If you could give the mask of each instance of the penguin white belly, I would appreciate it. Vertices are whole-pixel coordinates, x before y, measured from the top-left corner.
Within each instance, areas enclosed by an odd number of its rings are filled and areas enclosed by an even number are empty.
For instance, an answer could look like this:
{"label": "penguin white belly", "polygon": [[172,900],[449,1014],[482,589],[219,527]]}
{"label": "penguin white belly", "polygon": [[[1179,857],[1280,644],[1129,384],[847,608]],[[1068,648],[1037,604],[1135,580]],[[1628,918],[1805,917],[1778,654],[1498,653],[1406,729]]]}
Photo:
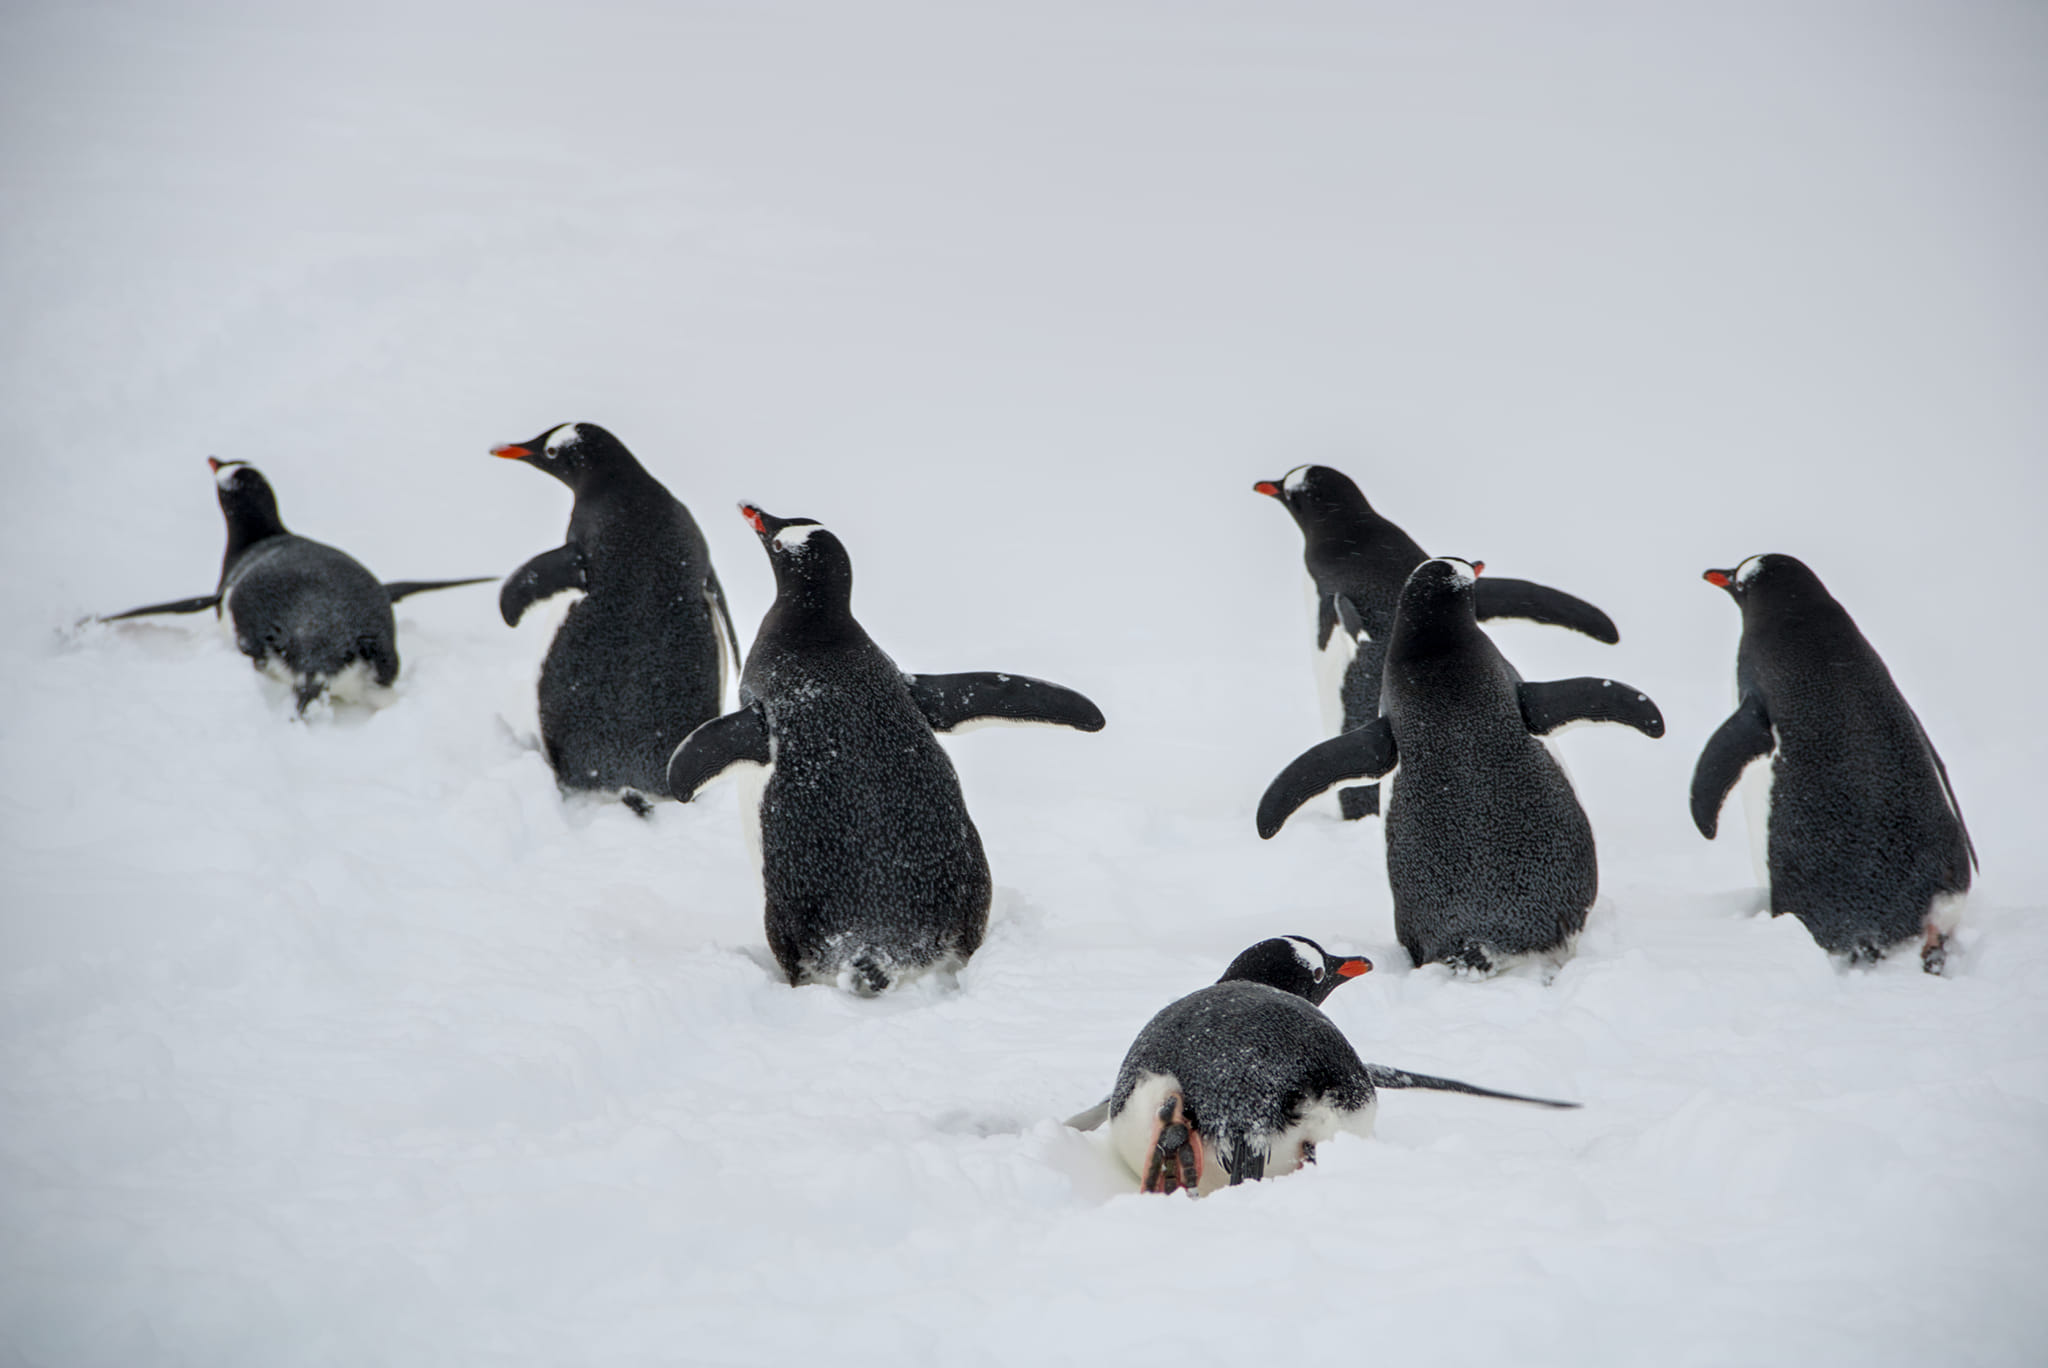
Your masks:
{"label": "penguin white belly", "polygon": [[[1294,1123],[1272,1138],[1263,1177],[1276,1178],[1303,1168],[1304,1144],[1314,1147],[1343,1131],[1369,1138],[1376,1119],[1377,1097],[1356,1111],[1344,1111],[1321,1099],[1307,1107]],[[1157,1118],[1169,1095],[1183,1091],[1179,1080],[1169,1073],[1141,1078],[1122,1110],[1110,1120],[1110,1145],[1135,1177],[1142,1177],[1149,1163],[1157,1131]],[[1202,1133],[1202,1170],[1196,1193],[1204,1197],[1229,1184],[1229,1173],[1215,1153],[1215,1136]]]}
{"label": "penguin white belly", "polygon": [[744,763],[733,766],[742,832],[757,879],[765,891],[765,875],[762,830],[762,808],[766,788],[774,772],[774,765]]}
{"label": "penguin white belly", "polygon": [[[1357,642],[1339,623],[1331,632],[1327,642],[1319,644],[1315,652],[1315,669],[1318,697],[1326,732],[1333,736],[1344,729],[1343,693],[1346,676],[1358,653]],[[1321,596],[1312,578],[1308,582],[1313,629],[1319,629]]]}
{"label": "penguin white belly", "polygon": [[1777,737],[1774,727],[1772,751],[1748,763],[1739,778],[1748,841],[1755,876],[1760,887],[1768,892],[1771,885],[1768,860],[1770,819]]}

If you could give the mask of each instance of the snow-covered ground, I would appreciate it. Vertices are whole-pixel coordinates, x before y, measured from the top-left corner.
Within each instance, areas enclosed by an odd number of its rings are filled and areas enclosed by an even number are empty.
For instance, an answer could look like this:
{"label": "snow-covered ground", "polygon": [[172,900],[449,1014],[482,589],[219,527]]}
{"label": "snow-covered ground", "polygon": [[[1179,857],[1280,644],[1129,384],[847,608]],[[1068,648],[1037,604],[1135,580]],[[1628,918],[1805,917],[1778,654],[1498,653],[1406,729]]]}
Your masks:
{"label": "snow-covered ground", "polygon": [[[2048,909],[2037,599],[2048,488],[2048,15],[2032,4],[1565,5],[251,4],[19,3],[0,13],[0,395],[6,409],[0,603],[0,1363],[32,1365],[868,1362],[2038,1363],[2048,1356]],[[261,465],[289,522],[396,579],[502,573],[561,539],[566,491],[486,450],[571,418],[609,425],[698,513],[748,639],[772,584],[735,499],[827,521],[855,556],[857,613],[907,670],[1025,670],[1087,691],[1110,717],[1102,735],[1000,730],[950,741],[1000,886],[989,941],[957,983],[864,1002],[774,976],[729,786],[640,822],[620,807],[561,801],[528,738],[538,631],[504,629],[487,585],[405,602],[397,704],[299,725],[205,618],[73,629],[79,616],[212,588],[221,544],[207,454]],[[1339,465],[1426,545],[1591,597],[1622,625],[1618,648],[1516,624],[1495,634],[1530,677],[1611,672],[1663,704],[1669,736],[1581,729],[1562,742],[1602,845],[1603,895],[1578,956],[1551,984],[1410,970],[1394,942],[1376,827],[1310,814],[1261,844],[1251,810],[1271,775],[1319,735],[1294,527],[1249,485],[1307,459]],[[1985,864],[1949,978],[1831,965],[1796,924],[1760,917],[1738,810],[1710,846],[1685,815],[1690,765],[1729,705],[1736,613],[1698,574],[1766,549],[1803,556],[1857,616],[1943,749]],[[1317,1169],[1198,1202],[1141,1198],[1100,1142],[1058,1122],[1103,1095],[1137,1027],[1256,938],[1299,931],[1380,965],[1328,1005],[1366,1058],[1585,1102],[1571,1114],[1411,1092],[1386,1097],[1376,1138],[1328,1144]]]}

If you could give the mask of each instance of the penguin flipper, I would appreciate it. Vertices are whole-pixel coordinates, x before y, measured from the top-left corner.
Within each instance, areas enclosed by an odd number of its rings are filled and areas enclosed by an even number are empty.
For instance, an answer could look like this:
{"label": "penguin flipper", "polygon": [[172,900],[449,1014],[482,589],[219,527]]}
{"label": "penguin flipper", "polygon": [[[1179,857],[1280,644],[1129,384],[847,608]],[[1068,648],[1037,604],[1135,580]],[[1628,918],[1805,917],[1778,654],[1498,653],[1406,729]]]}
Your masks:
{"label": "penguin flipper", "polygon": [[1547,1099],[1485,1088],[1450,1079],[1398,1070],[1375,1064],[1366,1064],[1365,1070],[1374,1087],[1386,1089],[1422,1089],[1453,1092],[1476,1096],[1523,1102],[1558,1109],[1576,1109],[1583,1105],[1576,1102]]}
{"label": "penguin flipper", "polygon": [[691,802],[698,791],[731,768],[744,764],[769,765],[772,759],[771,740],[765,717],[758,702],[735,712],[705,722],[692,731],[671,755],[666,774],[671,795],[681,802]]}
{"label": "penguin flipper", "polygon": [[1949,807],[1957,822],[1971,871],[1981,870],[1978,856],[1964,820],[1944,763],[1916,714],[1912,714],[1915,727],[1934,762]]}
{"label": "penguin flipper", "polygon": [[1759,695],[1745,692],[1735,712],[1711,735],[1697,763],[1691,786],[1690,806],[1695,826],[1710,841],[1716,835],[1720,810],[1729,792],[1747,765],[1771,752],[1776,744],[1771,725]]}
{"label": "penguin flipper", "polygon": [[581,551],[573,542],[534,557],[508,576],[501,591],[500,602],[501,615],[508,626],[516,626],[527,610],[535,603],[565,591],[587,588],[587,575]]}
{"label": "penguin flipper", "polygon": [[1099,732],[1106,723],[1100,709],[1083,695],[1059,685],[1026,676],[988,672],[903,676],[906,687],[936,733],[962,732],[986,724],[1031,724],[1063,726],[1085,732]]}
{"label": "penguin flipper", "polygon": [[1098,1129],[1108,1120],[1111,1108],[1111,1100],[1106,1098],[1094,1106],[1066,1120],[1063,1125],[1076,1130],[1086,1132]]}
{"label": "penguin flipper", "polygon": [[1266,790],[1257,808],[1257,828],[1262,839],[1270,839],[1299,807],[1319,795],[1356,779],[1380,779],[1398,765],[1398,753],[1391,725],[1382,717],[1310,748],[1288,765]]}
{"label": "penguin flipper", "polygon": [[171,614],[191,614],[218,607],[222,598],[220,592],[210,595],[167,602],[139,607],[115,614],[98,617],[98,622],[113,622],[148,615]]}
{"label": "penguin flipper", "polygon": [[427,581],[397,581],[384,584],[388,599],[393,603],[417,593],[489,582],[496,577],[474,577],[451,580]]}
{"label": "penguin flipper", "polygon": [[1588,602],[1544,585],[1518,579],[1483,576],[1474,585],[1476,615],[1481,621],[1498,618],[1520,619],[1569,628],[1610,645],[1619,642],[1618,630],[1608,614]]}
{"label": "penguin flipper", "polygon": [[1612,722],[1624,724],[1654,738],[1663,736],[1666,726],[1658,707],[1645,694],[1621,682],[1595,677],[1582,677],[1548,682],[1522,682],[1517,689],[1526,726],[1533,734],[1544,737],[1573,722]]}

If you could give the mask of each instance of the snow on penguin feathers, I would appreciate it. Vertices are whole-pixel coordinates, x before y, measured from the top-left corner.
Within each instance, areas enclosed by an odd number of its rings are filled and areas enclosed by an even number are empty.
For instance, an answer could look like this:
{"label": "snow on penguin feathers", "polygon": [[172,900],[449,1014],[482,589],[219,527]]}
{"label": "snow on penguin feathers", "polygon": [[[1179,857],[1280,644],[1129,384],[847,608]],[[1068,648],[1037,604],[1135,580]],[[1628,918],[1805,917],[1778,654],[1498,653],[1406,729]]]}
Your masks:
{"label": "snow on penguin feathers", "polygon": [[151,615],[196,613],[211,609],[231,626],[238,649],[261,671],[289,683],[299,715],[321,698],[375,705],[386,703],[400,666],[392,604],[416,593],[486,582],[488,578],[380,583],[365,566],[339,549],[289,532],[281,520],[275,493],[261,472],[249,463],[208,458],[227,535],[217,591],[213,594],[140,607],[98,619],[108,623]]}
{"label": "snow on penguin feathers", "polygon": [[1567,776],[1540,738],[1574,721],[1620,722],[1655,738],[1664,734],[1663,716],[1645,694],[1610,679],[1586,677],[1543,683],[1525,682],[1477,625],[1474,587],[1483,564],[1438,557],[1416,567],[1403,587],[1389,636],[1379,715],[1297,757],[1269,786],[1256,812],[1259,835],[1269,839],[1304,802],[1349,780],[1391,776],[1384,825],[1396,934],[1417,965],[1441,961],[1483,973],[1523,957],[1565,958],[1598,891],[1594,835]]}
{"label": "snow on penguin feathers", "polygon": [[987,861],[952,764],[934,735],[978,722],[1038,723],[1096,732],[1105,724],[1099,708],[1074,690],[1025,676],[987,673],[915,675],[903,673],[851,615],[851,561],[839,537],[809,518],[780,518],[744,503],[740,508],[769,556],[778,591],[744,663],[739,710],[702,724],[677,747],[666,769],[670,792],[685,803],[727,770],[741,774],[742,817],[762,875],[767,942],[792,985],[823,981],[864,996],[884,992],[924,973],[961,966],[981,943],[992,893]]}
{"label": "snow on penguin feathers", "polygon": [[1223,1186],[1284,1175],[1314,1161],[1317,1146],[1341,1132],[1369,1136],[1376,1113],[1378,1089],[1430,1089],[1571,1109],[1579,1104],[1490,1090],[1454,1080],[1367,1064],[1318,1006],[1341,984],[1372,969],[1369,959],[1333,956],[1308,937],[1287,936],[1260,941],[1237,956],[1216,983],[1175,1001],[1152,1018],[1129,1048],[1109,1098],[1067,1123],[1087,1131],[1109,1124],[1111,1146],[1148,1192],[1205,1195]]}

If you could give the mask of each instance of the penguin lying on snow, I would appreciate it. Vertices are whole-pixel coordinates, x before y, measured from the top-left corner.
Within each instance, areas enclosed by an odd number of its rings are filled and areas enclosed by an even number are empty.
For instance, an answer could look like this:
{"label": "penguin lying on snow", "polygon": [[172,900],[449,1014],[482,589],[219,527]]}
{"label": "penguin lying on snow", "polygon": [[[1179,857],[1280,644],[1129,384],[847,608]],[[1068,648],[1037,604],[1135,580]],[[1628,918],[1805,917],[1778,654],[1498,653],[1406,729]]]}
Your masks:
{"label": "penguin lying on snow", "polygon": [[399,669],[392,604],[414,593],[486,582],[486,578],[380,583],[365,567],[339,549],[287,532],[270,485],[255,466],[208,457],[228,535],[218,589],[211,595],[140,607],[99,619],[105,623],[156,614],[188,614],[212,609],[231,623],[238,648],[260,669],[291,684],[299,714],[325,694],[342,701],[382,703]]}
{"label": "penguin lying on snow", "polygon": [[1795,914],[1823,948],[1858,961],[1876,959],[1902,940],[1921,939],[1923,968],[1938,974],[1977,860],[1944,764],[1884,664],[1845,611],[1807,566],[1788,555],[1751,556],[1733,570],[1708,570],[1703,578],[1727,591],[1741,609],[1742,629],[1737,655],[1737,708],[1706,743],[1692,779],[1691,811],[1700,833],[1712,840],[1727,793],[1752,762],[1770,759],[1758,776],[1768,788],[1751,814],[1753,839],[1762,847],[1772,915]]}
{"label": "penguin lying on snow", "polygon": [[575,495],[565,544],[533,558],[508,577],[500,594],[501,616],[514,627],[533,604],[570,591],[579,596],[555,630],[537,681],[539,720],[544,751],[562,789],[620,792],[635,811],[646,812],[646,796],[665,796],[667,759],[686,735],[721,711],[728,662],[739,659],[736,634],[702,534],[687,509],[610,432],[594,424],[569,422],[524,443],[497,446],[492,454],[525,462],[561,480]]}
{"label": "penguin lying on snow", "polygon": [[670,791],[685,803],[726,770],[741,769],[742,821],[762,874],[768,943],[791,983],[831,982],[863,995],[879,993],[931,969],[963,964],[981,942],[991,897],[989,869],[953,767],[933,735],[979,723],[1042,723],[1093,732],[1105,725],[1100,709],[1078,693],[1040,680],[1005,674],[909,675],[900,671],[850,614],[851,565],[840,539],[811,519],[776,517],[746,504],[740,508],[768,551],[778,589],[741,674],[741,710],[703,724],[678,747],[667,768]]}
{"label": "penguin lying on snow", "polygon": [[1393,775],[1385,821],[1387,864],[1397,936],[1418,965],[1438,960],[1484,973],[1506,958],[1541,955],[1554,961],[1566,957],[1598,890],[1593,832],[1564,771],[1540,738],[1573,721],[1619,722],[1657,738],[1665,727],[1655,703],[1629,686],[1601,678],[1525,683],[1476,623],[1477,564],[1440,557],[1417,567],[1402,590],[1388,642],[1380,716],[1303,753],[1272,782],[1257,808],[1258,834],[1269,839],[1301,804],[1347,780]]}
{"label": "penguin lying on snow", "polygon": [[[1279,501],[1295,519],[1304,537],[1304,559],[1317,599],[1316,649],[1318,679],[1326,727],[1332,734],[1362,726],[1378,717],[1384,657],[1400,591],[1410,573],[1429,556],[1403,530],[1376,512],[1350,478],[1333,468],[1310,465],[1295,468],[1279,481],[1259,481],[1252,489]],[[1474,603],[1478,619],[1523,619],[1566,627],[1608,644],[1618,643],[1618,631],[1606,613],[1584,601],[1538,583],[1495,577],[1480,584]],[[1340,810],[1352,821],[1380,811],[1378,786],[1368,785],[1339,790]]]}
{"label": "penguin lying on snow", "polygon": [[1338,985],[1372,969],[1364,958],[1332,956],[1307,937],[1289,936],[1265,940],[1240,953],[1216,983],[1169,1004],[1144,1027],[1126,1055],[1109,1099],[1067,1123],[1087,1131],[1109,1121],[1113,1149],[1140,1178],[1143,1192],[1206,1194],[1219,1187],[1288,1173],[1315,1160],[1316,1146],[1341,1131],[1370,1135],[1380,1089],[1429,1088],[1568,1109],[1578,1106],[1365,1063],[1319,1006]]}

